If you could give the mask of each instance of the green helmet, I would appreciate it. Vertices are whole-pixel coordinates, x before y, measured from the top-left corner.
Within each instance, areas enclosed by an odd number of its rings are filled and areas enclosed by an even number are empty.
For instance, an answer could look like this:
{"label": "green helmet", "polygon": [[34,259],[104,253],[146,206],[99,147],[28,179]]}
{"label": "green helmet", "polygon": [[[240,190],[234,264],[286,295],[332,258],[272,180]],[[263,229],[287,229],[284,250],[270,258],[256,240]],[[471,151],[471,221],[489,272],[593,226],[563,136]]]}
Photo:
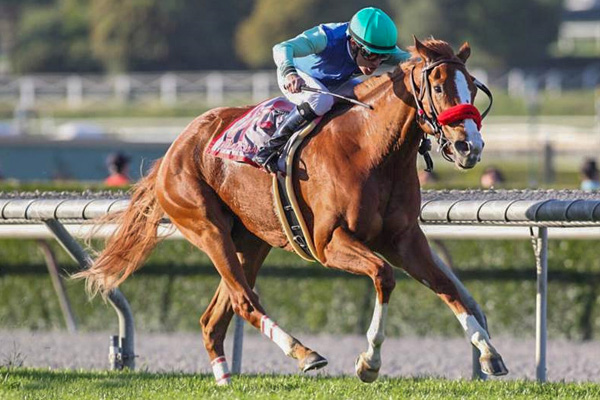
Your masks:
{"label": "green helmet", "polygon": [[354,40],[367,49],[370,53],[385,54],[395,52],[397,37],[397,28],[391,18],[384,12],[377,8],[369,7],[359,10],[352,18],[349,25],[348,32]]}

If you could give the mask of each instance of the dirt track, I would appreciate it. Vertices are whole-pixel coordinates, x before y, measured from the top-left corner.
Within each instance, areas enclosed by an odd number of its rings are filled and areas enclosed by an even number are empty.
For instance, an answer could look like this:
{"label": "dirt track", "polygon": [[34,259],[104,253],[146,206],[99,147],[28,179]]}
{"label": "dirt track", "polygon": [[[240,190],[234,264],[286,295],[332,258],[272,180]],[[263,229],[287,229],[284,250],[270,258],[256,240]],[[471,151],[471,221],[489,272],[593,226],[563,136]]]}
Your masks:
{"label": "dirt track", "polygon": [[[0,365],[20,364],[24,366],[78,369],[106,369],[108,365],[108,353],[109,333],[84,333],[73,335],[63,332],[0,331]],[[471,350],[465,339],[455,338],[387,338],[383,346],[383,365],[381,371],[382,375],[407,377],[422,376],[438,376],[454,379],[471,377]],[[159,371],[180,371],[192,373],[210,373],[209,363],[199,334],[175,334],[138,333],[136,337],[136,370]],[[580,343],[561,341],[548,341],[548,380],[553,381],[587,381],[600,382],[600,342],[596,341]],[[360,352],[366,350],[366,339],[362,336],[321,336],[299,335],[299,339],[308,346],[320,352],[329,360],[329,365],[318,373],[334,375],[353,375],[353,361]],[[265,338],[247,331],[245,338],[242,371],[248,373],[297,373],[295,361],[285,357],[277,347]],[[492,340],[502,355],[510,372],[506,377],[493,379],[535,379],[535,352],[533,339],[524,340],[499,337]],[[225,350],[231,355],[230,341]]]}

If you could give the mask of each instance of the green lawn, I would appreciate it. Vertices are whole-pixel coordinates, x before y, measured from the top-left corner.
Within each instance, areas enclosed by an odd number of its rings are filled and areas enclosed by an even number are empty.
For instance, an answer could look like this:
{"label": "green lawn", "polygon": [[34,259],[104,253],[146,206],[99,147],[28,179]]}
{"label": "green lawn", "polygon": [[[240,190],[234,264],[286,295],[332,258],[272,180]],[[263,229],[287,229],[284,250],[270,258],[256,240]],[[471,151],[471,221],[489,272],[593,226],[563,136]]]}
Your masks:
{"label": "green lawn", "polygon": [[[293,254],[278,249],[272,251],[260,273],[257,284],[262,303],[277,322],[292,332],[343,334],[365,334],[372,315],[374,296],[373,284],[369,279],[307,263]],[[158,246],[144,267],[122,285],[121,289],[129,300],[135,315],[136,329],[143,331],[198,331],[198,319],[208,304],[218,284],[218,274],[205,255],[185,241],[167,241]],[[492,334],[522,337],[534,332],[535,298],[535,265],[531,244],[528,240],[510,241],[486,241],[464,240],[445,242],[454,262],[455,271],[487,314]],[[572,340],[597,340],[600,336],[600,263],[597,251],[591,251],[597,244],[594,240],[551,241],[549,245],[549,292],[548,317],[550,337]],[[0,240],[0,325],[5,329],[24,329],[43,330],[64,329],[64,320],[41,254],[33,240]],[[426,287],[397,270],[397,285],[391,300],[386,333],[392,336],[431,335],[460,336],[464,334],[451,311]],[[115,324],[114,310],[98,298],[88,302],[82,282],[68,280],[65,285],[80,329],[87,331],[103,330]],[[74,263],[57,244],[53,243],[60,268],[72,272],[76,270]]]}
{"label": "green lawn", "polygon": [[433,378],[421,379],[384,378],[372,384],[365,384],[352,377],[327,378],[323,377],[254,375],[235,377],[232,385],[228,387],[216,387],[211,376],[204,375],[98,372],[56,371],[14,368],[0,368],[0,399],[59,399],[63,400],[104,399],[297,399],[480,399],[600,399],[600,384],[553,383],[540,385],[534,382],[518,381],[453,381]]}

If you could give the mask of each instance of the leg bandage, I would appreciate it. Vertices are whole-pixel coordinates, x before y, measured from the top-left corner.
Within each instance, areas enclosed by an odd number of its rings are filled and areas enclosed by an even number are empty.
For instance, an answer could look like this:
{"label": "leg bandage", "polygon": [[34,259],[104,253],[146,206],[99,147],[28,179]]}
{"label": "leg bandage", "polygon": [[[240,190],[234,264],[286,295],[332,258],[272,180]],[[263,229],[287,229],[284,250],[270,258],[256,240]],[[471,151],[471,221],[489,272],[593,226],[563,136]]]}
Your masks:
{"label": "leg bandage", "polygon": [[215,379],[218,385],[225,385],[230,382],[231,374],[229,370],[227,362],[225,357],[221,356],[211,361],[212,368]]}
{"label": "leg bandage", "polygon": [[275,322],[265,315],[261,319],[260,328],[262,333],[278,345],[283,351],[286,355],[290,355],[292,350],[292,346],[293,338],[281,329]]}

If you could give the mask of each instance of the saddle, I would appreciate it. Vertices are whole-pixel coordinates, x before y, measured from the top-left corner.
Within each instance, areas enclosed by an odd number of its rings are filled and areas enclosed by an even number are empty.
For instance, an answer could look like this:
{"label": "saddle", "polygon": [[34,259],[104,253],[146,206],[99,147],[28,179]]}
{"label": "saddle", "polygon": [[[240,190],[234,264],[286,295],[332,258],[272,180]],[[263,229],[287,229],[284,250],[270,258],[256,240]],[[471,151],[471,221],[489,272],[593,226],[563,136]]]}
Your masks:
{"label": "saddle", "polygon": [[[249,164],[255,167],[260,167],[251,160],[262,145],[268,140],[295,105],[282,96],[260,103],[235,120],[220,133],[214,137],[207,148],[207,153],[221,158]],[[287,238],[296,253],[303,259],[313,262],[318,259],[313,242],[297,202],[293,184],[293,165],[297,148],[319,123],[321,118],[317,118],[301,130],[293,134],[284,147],[278,162],[279,172],[273,176],[273,182],[272,186],[275,208]]]}

